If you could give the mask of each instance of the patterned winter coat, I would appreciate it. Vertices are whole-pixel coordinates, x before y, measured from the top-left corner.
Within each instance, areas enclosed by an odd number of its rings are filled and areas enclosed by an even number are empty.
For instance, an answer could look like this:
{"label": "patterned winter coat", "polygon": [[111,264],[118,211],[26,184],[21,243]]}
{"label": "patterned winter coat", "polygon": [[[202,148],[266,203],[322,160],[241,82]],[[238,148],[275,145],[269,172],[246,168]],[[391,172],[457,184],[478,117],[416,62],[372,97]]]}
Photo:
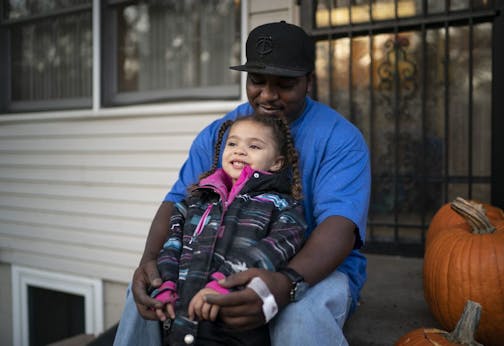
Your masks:
{"label": "patterned winter coat", "polygon": [[187,315],[187,308],[190,301],[196,293],[215,277],[215,273],[221,273],[225,276],[254,267],[275,271],[286,265],[290,259],[302,246],[306,227],[301,204],[290,196],[290,180],[286,172],[274,174],[253,170],[246,166],[237,182],[233,185],[228,175],[220,169],[200,182],[197,189],[183,201],[176,204],[171,219],[171,229],[158,259],[158,265],[163,281],[171,281],[175,283],[179,297],[176,306],[177,314]]}

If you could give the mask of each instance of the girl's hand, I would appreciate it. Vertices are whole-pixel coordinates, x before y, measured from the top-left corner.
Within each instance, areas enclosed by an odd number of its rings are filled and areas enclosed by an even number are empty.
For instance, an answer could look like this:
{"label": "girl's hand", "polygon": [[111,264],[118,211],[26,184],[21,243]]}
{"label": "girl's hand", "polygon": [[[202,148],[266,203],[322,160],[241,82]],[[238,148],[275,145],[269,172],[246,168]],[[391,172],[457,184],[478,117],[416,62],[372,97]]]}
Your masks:
{"label": "girl's hand", "polygon": [[[263,301],[250,287],[245,289],[237,290],[225,295],[208,295],[204,298],[208,304],[218,305],[220,309],[220,319],[228,326],[234,329],[241,330],[249,330],[265,324],[265,317],[262,309]],[[280,273],[268,271],[263,269],[252,268],[245,271],[228,276],[225,280],[220,280],[219,284],[226,288],[246,287],[254,277],[260,277],[266,284],[273,295],[279,307],[287,305],[290,288],[290,283],[286,276]]]}
{"label": "girl's hand", "polygon": [[220,308],[218,305],[210,304],[206,302],[204,297],[209,294],[220,294],[214,290],[210,288],[203,288],[193,297],[189,305],[188,310],[188,315],[191,320],[194,320],[195,316],[202,320],[206,320],[215,321],[219,312]]}

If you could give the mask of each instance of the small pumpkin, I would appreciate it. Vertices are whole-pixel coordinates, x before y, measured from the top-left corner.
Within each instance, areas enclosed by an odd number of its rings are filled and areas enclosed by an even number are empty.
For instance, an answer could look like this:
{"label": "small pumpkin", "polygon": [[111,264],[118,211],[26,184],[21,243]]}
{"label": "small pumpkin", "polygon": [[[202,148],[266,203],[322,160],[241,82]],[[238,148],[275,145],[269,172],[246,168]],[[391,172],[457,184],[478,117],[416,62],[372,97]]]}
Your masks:
{"label": "small pumpkin", "polygon": [[395,344],[395,346],[428,346],[437,345],[441,346],[462,345],[476,346],[481,344],[474,340],[474,336],[480,320],[481,308],[481,304],[471,301],[467,301],[463,313],[454,330],[450,333],[439,329],[431,328],[421,328],[411,331],[400,338]]}
{"label": "small pumpkin", "polygon": [[[425,242],[427,246],[434,237],[439,233],[454,226],[459,226],[463,227],[463,225],[470,226],[466,221],[466,219],[452,208],[452,203],[446,203],[436,212],[432,218],[427,231]],[[504,211],[500,208],[486,203],[482,203],[472,200],[468,200],[467,202],[477,209],[484,213],[491,222],[498,222],[504,219]]]}
{"label": "small pumpkin", "polygon": [[449,330],[453,329],[467,300],[478,301],[482,306],[481,322],[476,337],[479,341],[488,346],[501,345],[504,338],[504,266],[504,220],[490,222],[487,216],[483,212],[467,201],[462,198],[458,198],[450,204],[453,209],[465,218],[466,223],[453,225],[439,232],[426,247],[424,259],[423,278],[424,293],[425,299],[433,315],[443,328]]}

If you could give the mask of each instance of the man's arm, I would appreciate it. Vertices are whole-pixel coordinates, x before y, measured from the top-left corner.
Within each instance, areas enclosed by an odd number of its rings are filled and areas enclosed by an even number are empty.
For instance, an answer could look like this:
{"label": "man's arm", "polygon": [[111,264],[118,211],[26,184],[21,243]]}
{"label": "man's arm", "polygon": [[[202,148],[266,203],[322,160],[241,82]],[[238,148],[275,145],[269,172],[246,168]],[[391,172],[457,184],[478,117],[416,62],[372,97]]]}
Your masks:
{"label": "man's arm", "polygon": [[[290,261],[289,266],[301,274],[309,284],[313,285],[322,280],[340,265],[350,253],[354,246],[356,237],[355,232],[355,225],[349,220],[340,216],[330,216],[314,229],[301,251]],[[264,318],[262,310],[262,301],[255,292],[250,289],[241,290],[224,296],[210,295],[206,296],[206,301],[210,304],[216,304],[221,306],[220,317],[225,323],[231,327],[244,330],[254,328],[264,324]],[[244,272],[233,275],[227,278],[223,286],[230,288],[236,286],[246,286],[253,277],[258,276],[262,278],[274,296],[279,307],[283,307],[289,303],[290,282],[284,274],[258,269],[251,269]]]}
{"label": "man's arm", "polygon": [[335,270],[346,258],[350,253],[354,247],[356,236],[355,226],[353,222],[344,217],[338,216],[332,216],[324,220],[320,225],[316,227],[299,253],[290,261],[289,265],[304,277],[306,282],[313,285],[322,280]]}
{"label": "man's arm", "polygon": [[143,254],[139,265],[134,273],[132,281],[132,290],[137,308],[141,316],[145,318],[154,320],[159,319],[153,309],[157,308],[159,309],[163,307],[162,303],[150,297],[147,292],[149,288],[158,288],[162,283],[157,267],[157,257],[166,238],[173,207],[173,203],[169,202],[163,202],[160,206],[152,222],[146,242]]}

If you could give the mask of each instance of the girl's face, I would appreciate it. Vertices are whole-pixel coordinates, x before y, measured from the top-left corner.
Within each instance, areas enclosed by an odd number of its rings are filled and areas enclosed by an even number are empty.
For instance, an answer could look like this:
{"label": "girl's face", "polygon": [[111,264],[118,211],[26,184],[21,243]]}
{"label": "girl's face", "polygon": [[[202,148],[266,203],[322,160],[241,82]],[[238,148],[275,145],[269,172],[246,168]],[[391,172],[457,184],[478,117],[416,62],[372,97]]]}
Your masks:
{"label": "girl's face", "polygon": [[222,169],[232,178],[233,184],[237,180],[245,166],[248,165],[253,169],[274,172],[279,170],[282,166],[285,158],[279,154],[277,146],[273,136],[272,129],[264,125],[248,120],[237,122],[231,126],[227,140],[225,144],[222,159]]}

